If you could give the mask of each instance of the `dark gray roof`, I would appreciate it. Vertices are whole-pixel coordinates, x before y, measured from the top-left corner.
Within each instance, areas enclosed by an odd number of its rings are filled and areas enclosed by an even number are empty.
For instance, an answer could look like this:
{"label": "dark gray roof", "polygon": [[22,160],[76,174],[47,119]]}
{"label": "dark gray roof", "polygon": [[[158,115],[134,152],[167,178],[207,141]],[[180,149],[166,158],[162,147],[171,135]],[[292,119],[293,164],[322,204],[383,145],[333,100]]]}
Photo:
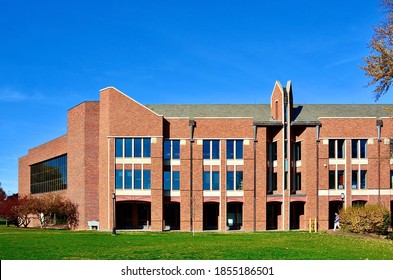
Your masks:
{"label": "dark gray roof", "polygon": [[[253,118],[254,122],[268,122],[273,121],[270,114],[270,104],[192,104],[168,104],[160,105],[144,105],[148,108],[160,115],[167,117],[185,117],[189,118],[208,117],[235,117],[248,117]],[[368,117],[393,117],[393,104],[301,104],[299,105],[294,105],[293,120],[301,122],[316,121],[320,118],[327,117],[334,117],[353,118],[357,117],[361,118]],[[391,107],[390,111],[386,109]]]}

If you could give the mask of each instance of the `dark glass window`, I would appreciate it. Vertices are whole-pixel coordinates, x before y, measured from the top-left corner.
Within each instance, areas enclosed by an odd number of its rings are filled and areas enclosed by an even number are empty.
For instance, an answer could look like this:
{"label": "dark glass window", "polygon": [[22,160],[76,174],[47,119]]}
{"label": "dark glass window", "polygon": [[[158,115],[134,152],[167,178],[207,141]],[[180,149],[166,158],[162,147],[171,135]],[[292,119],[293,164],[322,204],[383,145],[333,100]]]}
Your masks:
{"label": "dark glass window", "polygon": [[146,189],[151,189],[151,170],[144,170],[143,173],[144,178],[142,179],[144,180],[143,184],[143,188]]}
{"label": "dark glass window", "polygon": [[206,159],[218,159],[220,158],[219,153],[220,155],[220,151],[219,147],[220,141],[218,140],[203,140],[203,158]]}
{"label": "dark glass window", "polygon": [[218,140],[213,140],[212,143],[212,157],[210,158],[214,159],[218,159],[220,158],[219,154],[220,150],[219,145],[220,141]]}
{"label": "dark glass window", "polygon": [[40,163],[38,163],[30,166],[30,190],[32,194],[40,193],[49,192],[67,189],[67,155],[63,155]]}
{"label": "dark glass window", "polygon": [[352,158],[366,158],[367,156],[367,141],[366,139],[362,139],[360,140],[353,140],[351,141],[352,147]]}
{"label": "dark glass window", "polygon": [[132,170],[125,170],[125,189],[132,189]]}
{"label": "dark glass window", "polygon": [[173,154],[172,158],[175,159],[180,159],[180,140],[173,140],[172,143],[172,150]]}
{"label": "dark glass window", "polygon": [[164,158],[165,160],[176,159],[180,159],[180,140],[164,140]]}
{"label": "dark glass window", "polygon": [[234,172],[232,171],[227,171],[227,190],[234,190]]}
{"label": "dark glass window", "polygon": [[358,170],[353,170],[352,173],[352,189],[357,189],[358,185]]}
{"label": "dark glass window", "polygon": [[361,170],[360,173],[360,189],[365,189],[367,185],[366,179],[367,181],[367,171],[365,170]]}
{"label": "dark glass window", "polygon": [[166,160],[170,160],[171,158],[171,140],[164,140],[164,159]]}
{"label": "dark glass window", "polygon": [[236,140],[236,159],[243,159],[243,140]]}
{"label": "dark glass window", "polygon": [[300,142],[296,142],[295,145],[295,161],[300,161],[301,159],[301,142],[299,141]]}
{"label": "dark glass window", "polygon": [[344,158],[345,156],[345,141],[343,140],[337,140],[337,158]]}
{"label": "dark glass window", "polygon": [[122,189],[123,187],[123,170],[116,170],[115,173],[115,185],[116,189]]}
{"label": "dark glass window", "polygon": [[175,190],[180,190],[180,171],[173,171],[173,184],[172,189]]}
{"label": "dark glass window", "polygon": [[234,159],[234,140],[227,140],[227,151],[226,149],[227,155],[227,159]]}
{"label": "dark glass window", "polygon": [[270,155],[270,159],[273,161],[277,160],[277,142],[272,142],[271,144],[270,142],[270,147],[269,151]]}
{"label": "dark glass window", "polygon": [[335,140],[329,140],[329,158],[335,158]]}
{"label": "dark glass window", "polygon": [[144,158],[151,157],[151,139],[149,138],[144,138],[143,141],[143,156]]}
{"label": "dark glass window", "polygon": [[203,174],[203,190],[210,190],[210,171],[204,171]]}
{"label": "dark glass window", "polygon": [[128,138],[126,138],[125,141],[125,157],[132,157],[132,139]]}
{"label": "dark glass window", "polygon": [[243,171],[236,171],[236,190],[242,190],[243,188]]}
{"label": "dark glass window", "polygon": [[299,172],[295,174],[295,189],[296,191],[300,191],[301,189],[301,172],[300,174]]}
{"label": "dark glass window", "polygon": [[164,171],[164,190],[171,190],[171,172],[169,171]]}
{"label": "dark glass window", "polygon": [[121,138],[116,138],[115,141],[115,156],[118,157],[123,157],[123,139]]}
{"label": "dark glass window", "polygon": [[219,190],[219,184],[220,180],[219,175],[219,171],[212,171],[212,190]]}
{"label": "dark glass window", "polygon": [[277,189],[277,173],[275,172],[273,173],[272,174],[272,191],[276,191]]}
{"label": "dark glass window", "polygon": [[337,181],[338,189],[342,189],[346,188],[343,186],[345,186],[344,181],[344,171],[342,170],[338,170],[337,173]]}
{"label": "dark glass window", "polygon": [[142,173],[141,170],[134,170],[134,189],[141,189],[142,187],[142,175],[141,177]]}
{"label": "dark glass window", "polygon": [[335,175],[335,171],[333,170],[329,170],[329,189],[334,189],[336,188]]}
{"label": "dark glass window", "polygon": [[134,157],[141,157],[142,155],[142,139],[140,138],[135,138],[134,141]]}

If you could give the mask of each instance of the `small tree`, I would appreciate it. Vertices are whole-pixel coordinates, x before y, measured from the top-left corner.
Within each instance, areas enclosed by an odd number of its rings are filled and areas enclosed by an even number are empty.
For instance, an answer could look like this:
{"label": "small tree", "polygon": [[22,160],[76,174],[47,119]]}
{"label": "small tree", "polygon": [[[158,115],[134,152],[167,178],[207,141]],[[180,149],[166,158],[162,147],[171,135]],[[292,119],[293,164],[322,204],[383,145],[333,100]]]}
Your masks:
{"label": "small tree", "polygon": [[31,201],[29,197],[27,196],[23,196],[18,198],[17,203],[12,208],[12,215],[14,215],[15,216],[16,224],[19,228],[21,226],[26,227],[30,224],[31,220],[31,211],[32,213],[31,206]]}

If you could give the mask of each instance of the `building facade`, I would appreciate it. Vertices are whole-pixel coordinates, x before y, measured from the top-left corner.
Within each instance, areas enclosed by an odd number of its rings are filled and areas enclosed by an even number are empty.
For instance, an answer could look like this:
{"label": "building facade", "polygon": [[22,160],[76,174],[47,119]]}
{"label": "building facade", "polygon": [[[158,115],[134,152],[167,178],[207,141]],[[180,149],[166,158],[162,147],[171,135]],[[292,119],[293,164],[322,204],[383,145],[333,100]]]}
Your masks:
{"label": "building facade", "polygon": [[101,230],[120,229],[201,231],[206,230],[228,231],[233,230],[250,231],[308,229],[310,220],[317,221],[319,230],[333,228],[334,211],[355,204],[372,204],[381,203],[393,210],[393,112],[388,105],[294,105],[291,81],[284,87],[276,81],[271,95],[270,104],[202,105],[143,105],[112,87],[100,90],[100,101],[84,102],[69,110],[67,134],[28,151],[27,155],[19,159],[19,194],[38,194],[54,192],[67,196],[79,205],[80,229],[96,228]]}

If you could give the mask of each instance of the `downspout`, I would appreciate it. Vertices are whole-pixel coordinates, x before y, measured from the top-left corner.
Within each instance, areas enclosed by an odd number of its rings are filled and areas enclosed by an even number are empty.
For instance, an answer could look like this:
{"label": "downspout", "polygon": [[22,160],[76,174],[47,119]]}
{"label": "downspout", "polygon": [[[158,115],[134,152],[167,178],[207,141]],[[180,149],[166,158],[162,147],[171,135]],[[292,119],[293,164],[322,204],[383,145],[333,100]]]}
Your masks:
{"label": "downspout", "polygon": [[320,134],[320,125],[317,125],[316,128],[316,222],[315,227],[317,232],[318,231],[319,217],[319,152]]}
{"label": "downspout", "polygon": [[380,183],[380,164],[381,166],[380,159],[380,144],[382,140],[381,139],[381,128],[383,125],[383,123],[381,119],[377,119],[377,128],[378,146],[378,205],[380,205],[380,199],[381,201],[380,194],[381,190],[379,189],[381,188]]}
{"label": "downspout", "polygon": [[253,148],[254,166],[254,233],[256,230],[256,204],[257,206],[256,199],[256,152],[257,134],[257,126],[255,125],[253,126],[254,138]]}
{"label": "downspout", "polygon": [[194,133],[195,121],[191,119],[189,120],[190,132],[190,225],[192,233],[194,230],[194,223],[193,216],[194,212],[193,197],[194,196],[193,191],[193,149],[194,137]]}

